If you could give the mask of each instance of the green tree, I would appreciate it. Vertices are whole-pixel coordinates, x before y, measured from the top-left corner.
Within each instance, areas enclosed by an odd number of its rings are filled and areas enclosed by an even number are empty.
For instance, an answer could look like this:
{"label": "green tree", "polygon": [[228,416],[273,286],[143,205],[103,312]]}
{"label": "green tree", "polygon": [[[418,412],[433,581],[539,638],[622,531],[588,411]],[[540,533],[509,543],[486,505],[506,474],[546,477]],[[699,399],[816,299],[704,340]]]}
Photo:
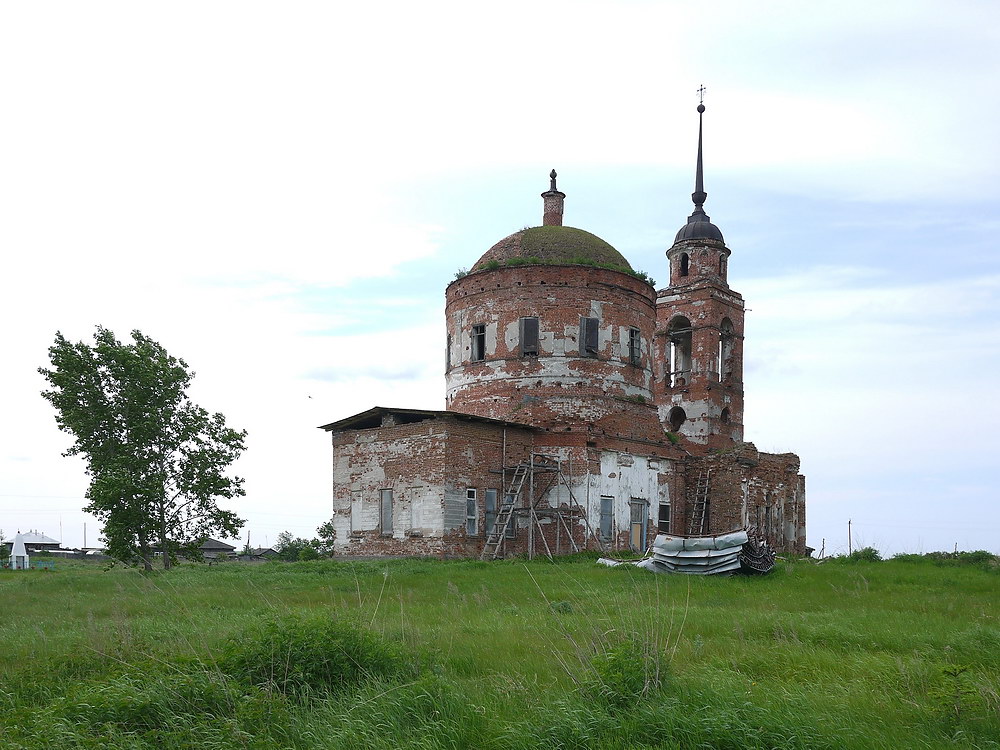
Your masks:
{"label": "green tree", "polygon": [[75,439],[65,456],[83,455],[91,481],[87,493],[88,505],[83,509],[100,518],[109,555],[127,564],[141,564],[151,571],[154,545],[162,549],[164,569],[169,568],[181,553],[192,552],[211,534],[235,535],[244,522],[233,512],[218,508],[217,501],[245,495],[242,478],[226,476],[226,469],[244,451],[246,432],[229,429],[222,414],[211,414],[191,401],[186,391],[194,375],[183,360],[171,357],[161,345],[137,331],[132,331],[132,343],[121,343],[110,330],[97,326],[92,346],[83,342],[71,343],[59,332],[49,350],[51,369],[38,369],[52,387],[41,395],[55,407],[57,425]]}
{"label": "green tree", "polygon": [[332,555],[336,538],[336,530],[334,526],[332,518],[318,527],[317,530],[318,537],[311,541],[321,555],[326,556]]}
{"label": "green tree", "polygon": [[280,533],[276,539],[274,547],[279,556],[279,559],[287,561],[297,561],[302,550],[311,546],[310,541],[303,538],[293,537],[290,532],[285,531]]}

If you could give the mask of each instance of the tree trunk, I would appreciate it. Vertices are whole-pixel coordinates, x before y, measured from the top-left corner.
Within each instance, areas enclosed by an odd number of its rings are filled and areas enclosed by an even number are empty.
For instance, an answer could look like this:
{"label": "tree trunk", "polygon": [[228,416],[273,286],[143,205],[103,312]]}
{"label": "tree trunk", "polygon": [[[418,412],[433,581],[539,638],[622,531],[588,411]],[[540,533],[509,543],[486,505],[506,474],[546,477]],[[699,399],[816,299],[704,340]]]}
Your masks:
{"label": "tree trunk", "polygon": [[164,501],[159,504],[159,527],[161,548],[163,549],[163,570],[169,570],[172,566],[172,559],[171,552],[168,546],[167,537],[166,511]]}

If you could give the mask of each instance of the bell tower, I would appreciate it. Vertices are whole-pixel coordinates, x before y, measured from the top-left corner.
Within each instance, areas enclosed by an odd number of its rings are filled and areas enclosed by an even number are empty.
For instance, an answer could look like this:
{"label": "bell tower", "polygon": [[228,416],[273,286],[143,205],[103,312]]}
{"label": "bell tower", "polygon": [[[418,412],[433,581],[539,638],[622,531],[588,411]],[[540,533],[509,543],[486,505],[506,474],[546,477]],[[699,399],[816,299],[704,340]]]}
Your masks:
{"label": "bell tower", "polygon": [[[709,449],[729,447],[743,441],[743,357],[744,303],[741,295],[730,289],[727,280],[729,250],[720,231],[704,211],[707,194],[704,189],[702,120],[705,107],[702,100],[698,106],[699,124],[695,187],[692,199],[696,207],[666,253],[669,266],[669,286],[657,292],[656,383],[655,398],[661,422],[666,430],[682,435],[691,443]],[[703,96],[704,86],[698,92]]]}

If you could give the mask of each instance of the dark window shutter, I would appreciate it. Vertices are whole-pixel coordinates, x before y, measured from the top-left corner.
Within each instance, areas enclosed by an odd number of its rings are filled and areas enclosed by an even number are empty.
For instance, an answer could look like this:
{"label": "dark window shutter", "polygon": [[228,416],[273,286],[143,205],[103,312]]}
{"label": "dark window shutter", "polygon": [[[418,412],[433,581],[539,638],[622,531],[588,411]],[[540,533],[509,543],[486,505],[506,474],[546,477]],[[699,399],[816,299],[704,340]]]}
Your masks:
{"label": "dark window shutter", "polygon": [[521,343],[521,356],[537,355],[539,347],[539,319],[536,317],[521,318],[521,333],[520,337]]}
{"label": "dark window shutter", "polygon": [[598,349],[598,319],[583,317],[581,320],[581,329],[580,334],[581,344],[580,351],[582,356],[596,356]]}

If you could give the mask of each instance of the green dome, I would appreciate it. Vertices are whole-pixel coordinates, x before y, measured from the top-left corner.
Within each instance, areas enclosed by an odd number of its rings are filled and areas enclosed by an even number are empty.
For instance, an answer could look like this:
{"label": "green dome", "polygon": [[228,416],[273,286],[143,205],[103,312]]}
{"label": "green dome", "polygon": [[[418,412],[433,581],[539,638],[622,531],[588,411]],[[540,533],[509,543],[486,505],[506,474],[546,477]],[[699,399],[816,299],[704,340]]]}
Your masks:
{"label": "green dome", "polygon": [[543,264],[579,264],[617,267],[625,271],[633,271],[632,267],[622,254],[602,239],[586,231],[566,226],[548,225],[521,230],[501,240],[488,250],[472,267],[472,271],[484,270],[490,262],[504,265],[515,259],[530,262],[536,260]]}

